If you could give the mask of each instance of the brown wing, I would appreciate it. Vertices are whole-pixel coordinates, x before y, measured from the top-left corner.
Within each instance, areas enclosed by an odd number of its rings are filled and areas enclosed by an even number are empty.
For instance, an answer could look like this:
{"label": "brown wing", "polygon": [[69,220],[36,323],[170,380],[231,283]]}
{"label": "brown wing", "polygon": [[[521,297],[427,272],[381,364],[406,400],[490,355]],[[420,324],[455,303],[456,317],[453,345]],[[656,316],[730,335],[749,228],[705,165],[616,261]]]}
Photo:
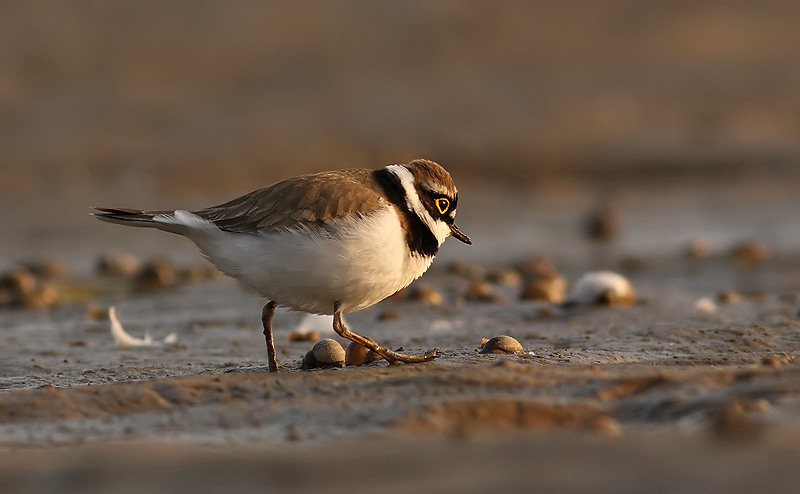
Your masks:
{"label": "brown wing", "polygon": [[359,213],[366,214],[388,203],[380,193],[379,187],[372,178],[372,171],[364,169],[352,169],[323,172],[286,179],[273,185],[262,188],[220,205],[193,212],[211,221],[222,230],[243,233],[251,233],[314,224]]}

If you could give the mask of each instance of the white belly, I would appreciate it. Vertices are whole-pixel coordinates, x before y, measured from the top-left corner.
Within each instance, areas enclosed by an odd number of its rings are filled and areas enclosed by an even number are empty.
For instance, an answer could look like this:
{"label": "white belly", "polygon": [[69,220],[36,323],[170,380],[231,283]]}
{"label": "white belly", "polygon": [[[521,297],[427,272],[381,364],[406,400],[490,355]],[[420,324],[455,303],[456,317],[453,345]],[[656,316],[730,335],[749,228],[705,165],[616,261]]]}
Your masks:
{"label": "white belly", "polygon": [[307,228],[258,234],[227,233],[214,228],[188,234],[210,261],[222,271],[281,306],[312,313],[333,314],[334,301],[340,301],[343,312],[352,312],[369,307],[408,285],[426,271],[433,259],[410,254],[395,209],[387,207],[360,218],[354,217],[337,220],[337,233],[320,235]]}

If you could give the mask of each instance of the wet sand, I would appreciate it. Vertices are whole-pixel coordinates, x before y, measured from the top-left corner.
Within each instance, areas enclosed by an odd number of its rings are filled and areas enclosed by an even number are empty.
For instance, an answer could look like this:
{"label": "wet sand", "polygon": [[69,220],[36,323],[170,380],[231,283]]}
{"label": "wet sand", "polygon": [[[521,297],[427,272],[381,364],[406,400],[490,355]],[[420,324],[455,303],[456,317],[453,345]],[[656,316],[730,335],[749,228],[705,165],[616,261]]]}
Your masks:
{"label": "wet sand", "polygon": [[[398,479],[389,491],[413,488],[477,491],[493,487],[566,486],[633,493],[664,478],[663,491],[701,486],[741,493],[766,485],[777,492],[792,490],[797,477],[790,465],[799,457],[800,375],[797,367],[800,296],[777,280],[800,264],[796,258],[774,258],[764,264],[743,266],[720,254],[693,265],[681,256],[629,274],[641,301],[631,307],[563,307],[546,302],[518,300],[520,286],[491,285],[498,300],[483,302],[465,300],[470,281],[493,270],[478,263],[440,266],[421,279],[444,295],[441,308],[399,295],[347,318],[351,326],[387,345],[418,353],[440,346],[441,358],[426,364],[388,366],[382,361],[355,368],[300,371],[302,356],[314,343],[289,340],[289,331],[299,325],[302,315],[279,311],[276,320],[280,374],[267,374],[258,317],[261,300],[228,281],[189,283],[168,290],[97,296],[92,304],[115,304],[128,332],[139,337],[146,329],[157,339],[176,331],[177,346],[115,349],[106,321],[87,319],[85,306],[73,303],[48,311],[16,311],[2,313],[9,332],[4,344],[0,437],[4,459],[0,482],[21,492],[54,492],[72,484],[86,493],[129,488],[143,481],[156,493],[175,483],[207,490],[234,480],[247,491],[270,486],[283,491],[303,487],[336,491],[377,481],[386,475]],[[750,292],[728,302],[719,301],[716,313],[699,312],[694,304],[700,296],[717,297],[702,285],[727,278],[777,284],[772,291]],[[526,349],[521,355],[480,355],[481,339],[501,334],[513,335]]]}

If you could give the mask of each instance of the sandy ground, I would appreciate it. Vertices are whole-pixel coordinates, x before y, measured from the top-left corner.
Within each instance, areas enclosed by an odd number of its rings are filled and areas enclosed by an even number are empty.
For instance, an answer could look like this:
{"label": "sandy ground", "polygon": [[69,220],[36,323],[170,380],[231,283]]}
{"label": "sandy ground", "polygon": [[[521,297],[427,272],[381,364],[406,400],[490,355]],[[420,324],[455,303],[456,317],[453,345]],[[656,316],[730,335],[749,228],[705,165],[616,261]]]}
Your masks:
{"label": "sandy ground", "polygon": [[[10,307],[0,286],[0,492],[349,491],[368,488],[386,491],[589,490],[601,492],[796,492],[800,454],[800,262],[798,72],[799,9],[791,2],[662,3],[622,1],[561,3],[405,2],[378,6],[372,2],[242,2],[232,9],[213,2],[93,5],[58,2],[6,4],[0,7],[0,209],[0,272],[24,263],[55,263],[64,273],[38,277],[58,303],[45,309]],[[275,321],[280,374],[267,374],[259,317],[263,301],[228,280],[185,281],[157,290],[134,290],[130,278],[99,275],[94,266],[103,254],[129,252],[143,261],[158,256],[179,269],[202,262],[189,242],[165,234],[100,224],[87,215],[90,205],[160,208],[208,206],[289,175],[335,167],[376,167],[421,156],[437,159],[451,171],[460,189],[458,225],[475,240],[471,248],[449,240],[422,281],[443,295],[441,307],[400,295],[347,318],[354,331],[415,354],[439,347],[442,355],[432,363],[302,371],[298,365],[313,343],[289,340],[304,316],[279,309]],[[587,270],[614,269],[632,280],[638,302],[624,307],[569,306],[520,299],[519,263],[536,256],[548,259],[571,285]],[[177,345],[116,349],[104,313],[112,305],[132,336],[177,334]],[[586,238],[586,216],[605,207],[613,212],[614,235],[605,243]],[[481,339],[513,335],[526,351],[516,355],[480,355]],[[475,281],[488,282],[490,301],[468,297]]]}
{"label": "sandy ground", "polygon": [[[398,296],[347,318],[351,326],[385,344],[415,353],[440,346],[442,357],[428,364],[388,366],[382,361],[356,368],[301,371],[298,364],[313,343],[289,341],[288,333],[302,321],[300,314],[279,311],[276,320],[281,373],[267,374],[258,317],[261,300],[228,281],[193,283],[164,291],[94,296],[92,305],[115,305],[128,332],[139,337],[147,330],[157,339],[176,331],[177,346],[115,349],[106,321],[87,318],[85,305],[71,304],[50,311],[4,311],[3,377],[0,381],[0,442],[3,446],[0,484],[18,492],[108,491],[165,492],[170,485],[197,486],[204,493],[233,481],[244,490],[309,488],[339,491],[392,477],[388,490],[480,491],[491,488],[557,487],[633,493],[663,478],[663,492],[696,487],[744,493],[767,486],[778,492],[792,492],[798,475],[792,467],[800,456],[800,374],[797,367],[800,296],[780,281],[800,264],[797,258],[775,258],[761,265],[741,265],[720,254],[694,265],[679,256],[630,274],[641,302],[629,307],[562,307],[545,302],[518,301],[519,286],[491,285],[498,299],[489,303],[465,300],[470,280],[493,271],[478,263],[437,268],[422,279],[443,294],[444,305],[436,307]],[[774,290],[748,292],[734,302],[718,302],[716,313],[698,312],[694,301],[703,296],[717,297],[702,285],[730,278],[775,286]],[[522,355],[479,355],[480,338],[512,334],[526,349]]]}

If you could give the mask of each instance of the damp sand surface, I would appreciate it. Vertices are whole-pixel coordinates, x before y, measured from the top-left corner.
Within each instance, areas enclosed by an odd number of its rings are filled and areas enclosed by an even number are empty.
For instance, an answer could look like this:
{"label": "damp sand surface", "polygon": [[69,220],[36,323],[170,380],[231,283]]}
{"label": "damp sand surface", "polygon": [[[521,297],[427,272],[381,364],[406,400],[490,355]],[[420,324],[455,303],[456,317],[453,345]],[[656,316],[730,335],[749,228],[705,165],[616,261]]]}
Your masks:
{"label": "damp sand surface", "polygon": [[[497,279],[496,272],[513,270],[512,265],[443,262],[420,280],[442,294],[442,306],[431,306],[402,294],[346,318],[352,328],[390,347],[418,354],[438,346],[442,355],[431,363],[389,366],[382,361],[355,368],[300,371],[300,362],[313,343],[290,340],[289,333],[304,321],[301,314],[278,310],[275,320],[280,373],[267,374],[259,317],[262,300],[227,280],[186,283],[165,290],[95,294],[92,309],[115,306],[126,330],[133,336],[178,334],[177,345],[120,349],[114,346],[107,319],[87,316],[87,304],[72,303],[48,310],[5,310],[1,315],[5,332],[0,397],[0,483],[6,492],[63,492],[65,487],[87,492],[143,488],[142,492],[161,492],[173,483],[209,492],[235,481],[245,491],[270,487],[289,491],[304,487],[336,491],[396,478],[390,489],[477,491],[500,487],[561,486],[630,492],[652,487],[653,478],[663,479],[670,490],[700,486],[744,493],[767,485],[774,491],[791,491],[798,476],[793,466],[800,457],[800,366],[799,297],[790,284],[799,260],[783,254],[757,264],[738,263],[725,254],[689,262],[679,254],[649,260],[627,274],[637,290],[638,303],[621,307],[587,306],[565,307],[547,302],[520,300],[518,284],[489,283],[493,299],[480,301],[467,298],[474,279]],[[478,353],[483,337],[511,335],[522,344],[525,353],[492,355]],[[713,291],[723,285],[760,287],[750,292]],[[322,337],[336,337],[324,322],[317,327]],[[712,299],[715,312],[696,301],[704,297]],[[573,281],[580,273],[569,268],[562,274]]]}

